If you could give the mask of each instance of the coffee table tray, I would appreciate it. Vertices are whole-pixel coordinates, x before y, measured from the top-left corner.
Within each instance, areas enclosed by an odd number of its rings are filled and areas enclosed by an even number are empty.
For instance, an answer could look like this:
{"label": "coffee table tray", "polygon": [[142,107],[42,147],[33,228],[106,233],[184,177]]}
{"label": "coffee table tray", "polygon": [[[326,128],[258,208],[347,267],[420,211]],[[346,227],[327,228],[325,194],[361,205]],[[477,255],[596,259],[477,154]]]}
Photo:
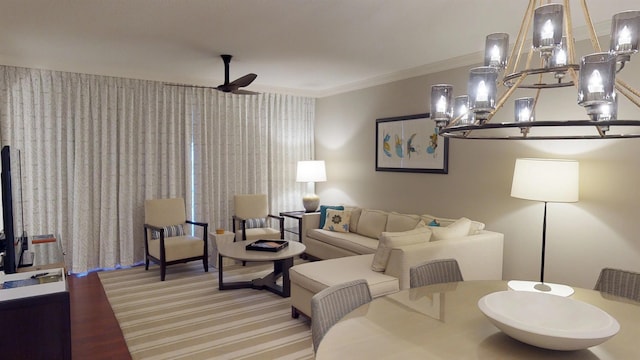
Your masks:
{"label": "coffee table tray", "polygon": [[250,244],[246,245],[246,250],[264,251],[273,252],[277,252],[283,249],[289,245],[288,241],[278,240],[258,240]]}

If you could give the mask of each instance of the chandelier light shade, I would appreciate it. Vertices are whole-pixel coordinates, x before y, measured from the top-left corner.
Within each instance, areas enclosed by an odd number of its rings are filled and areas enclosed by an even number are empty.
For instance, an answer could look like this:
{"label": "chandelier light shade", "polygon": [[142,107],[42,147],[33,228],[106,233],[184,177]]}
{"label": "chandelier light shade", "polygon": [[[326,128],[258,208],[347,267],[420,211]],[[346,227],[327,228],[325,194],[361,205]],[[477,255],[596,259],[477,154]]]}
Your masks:
{"label": "chandelier light shade", "polygon": [[549,283],[545,283],[544,275],[546,239],[547,202],[577,202],[579,198],[579,162],[572,160],[550,159],[516,159],[513,176],[511,192],[512,197],[528,200],[544,202],[541,261],[540,282],[516,281],[509,281],[510,289],[546,292],[562,296],[568,296],[573,293],[573,289],[565,285]]}
{"label": "chandelier light shade", "polygon": [[515,99],[514,106],[515,113],[514,116],[516,122],[526,122],[534,120],[534,103],[535,99],[532,97],[526,97],[524,98]]}
{"label": "chandelier light shade", "polygon": [[502,69],[506,67],[507,63],[507,55],[509,48],[509,35],[506,33],[496,33],[487,35],[485,43],[484,61],[484,65]]}
{"label": "chandelier light shade", "polygon": [[[626,11],[612,16],[610,49],[602,50],[585,1],[580,2],[594,52],[579,57],[576,53],[569,0],[557,1],[553,4],[543,0],[530,0],[514,44],[509,44],[510,36],[506,33],[494,33],[485,37],[484,66],[471,69],[466,91],[468,98],[468,113],[457,112],[458,105],[453,105],[454,113],[449,119],[440,111],[442,96],[435,98],[433,88],[431,99],[431,113],[437,113],[436,121],[439,135],[450,138],[515,140],[596,139],[640,138],[640,119],[619,119],[617,107],[621,98],[628,100],[640,110],[640,92],[621,79],[622,71],[626,64],[638,50],[640,30],[640,11]],[[577,101],[571,103],[575,106],[583,106],[585,118],[555,119],[544,119],[534,108],[542,105],[541,92],[552,92],[555,88],[575,88]],[[509,99],[516,99],[516,114],[512,121],[501,118],[504,122],[491,121],[505,105]],[[525,110],[523,98],[531,98]],[[530,112],[529,120],[523,121],[526,111]],[[447,100],[457,98],[454,93]]]}
{"label": "chandelier light shade", "polygon": [[471,68],[467,89],[469,96],[469,108],[476,114],[476,118],[480,119],[480,121],[484,121],[489,113],[494,110],[496,105],[497,89],[496,83],[498,75],[498,71],[495,67],[487,66]]}
{"label": "chandelier light shade", "polygon": [[640,23],[640,11],[626,11],[613,16],[612,22],[610,46],[610,51],[623,60],[627,61],[630,60],[630,55],[635,54],[638,50]]}
{"label": "chandelier light shade", "polygon": [[431,86],[431,103],[436,105],[431,110],[431,119],[434,120],[437,126],[441,126],[445,125],[450,121],[452,117],[453,105],[452,101],[453,97],[453,86],[448,84],[440,84]]}
{"label": "chandelier light shade", "polygon": [[534,14],[533,46],[536,50],[549,53],[556,47],[560,45],[562,37],[563,21],[563,6],[559,4],[546,4],[535,9]]}
{"label": "chandelier light shade", "polygon": [[602,105],[611,106],[615,101],[615,79],[616,57],[609,53],[599,53],[588,55],[583,57],[580,64],[580,78],[578,96],[578,104],[586,108],[588,115],[594,120],[598,120]]}
{"label": "chandelier light shade", "polygon": [[473,113],[469,111],[469,95],[462,95],[454,98],[454,111],[453,116],[459,119],[458,125],[468,125],[473,123]]}
{"label": "chandelier light shade", "polygon": [[297,165],[296,180],[298,182],[303,182],[307,183],[307,192],[303,197],[303,205],[306,212],[313,212],[317,210],[319,205],[319,196],[315,194],[314,187],[314,182],[323,182],[327,181],[325,163],[323,160],[313,160],[309,161],[298,161]]}

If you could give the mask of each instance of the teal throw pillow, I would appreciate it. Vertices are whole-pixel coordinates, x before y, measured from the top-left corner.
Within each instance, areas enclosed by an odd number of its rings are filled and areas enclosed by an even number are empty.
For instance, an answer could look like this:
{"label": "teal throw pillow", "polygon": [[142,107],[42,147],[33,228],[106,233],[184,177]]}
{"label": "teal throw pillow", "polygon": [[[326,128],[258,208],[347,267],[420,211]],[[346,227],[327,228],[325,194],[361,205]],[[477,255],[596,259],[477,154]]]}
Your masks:
{"label": "teal throw pillow", "polygon": [[331,206],[321,205],[320,208],[320,222],[319,227],[320,229],[324,228],[326,219],[326,214],[328,209],[339,210],[344,210],[344,206]]}

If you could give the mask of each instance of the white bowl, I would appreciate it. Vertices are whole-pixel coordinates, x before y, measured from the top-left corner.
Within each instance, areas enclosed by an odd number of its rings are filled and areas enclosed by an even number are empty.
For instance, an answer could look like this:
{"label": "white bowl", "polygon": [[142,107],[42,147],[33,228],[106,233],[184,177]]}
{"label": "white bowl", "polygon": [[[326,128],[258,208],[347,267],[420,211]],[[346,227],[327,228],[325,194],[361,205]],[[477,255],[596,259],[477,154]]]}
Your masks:
{"label": "white bowl", "polygon": [[607,313],[592,305],[569,298],[542,293],[522,291],[501,291],[489,294],[481,298],[477,303],[480,309],[496,327],[511,337],[525,343],[542,348],[556,350],[579,350],[600,344],[615,335],[620,329],[619,323]]}

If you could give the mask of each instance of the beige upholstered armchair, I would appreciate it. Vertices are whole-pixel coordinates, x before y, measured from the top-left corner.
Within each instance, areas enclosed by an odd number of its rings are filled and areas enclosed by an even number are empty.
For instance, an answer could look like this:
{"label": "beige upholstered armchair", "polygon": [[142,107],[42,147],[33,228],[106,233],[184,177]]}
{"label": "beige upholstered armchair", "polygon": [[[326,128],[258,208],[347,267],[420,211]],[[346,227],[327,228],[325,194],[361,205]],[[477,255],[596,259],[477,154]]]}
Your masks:
{"label": "beige upholstered armchair", "polygon": [[[166,266],[196,260],[202,260],[205,272],[208,272],[208,255],[207,232],[208,224],[187,220],[184,199],[180,198],[145,200],[145,222],[144,226],[145,252],[145,270],[149,270],[149,260],[159,263],[161,271],[161,281],[165,281]],[[203,227],[202,238],[192,236],[185,234],[184,224],[191,224]]]}
{"label": "beige upholstered armchair", "polygon": [[[284,218],[279,216],[269,214],[267,194],[252,194],[250,195],[234,195],[234,201],[233,230],[236,241],[254,240],[263,239],[284,239]],[[277,222],[277,228],[268,226]]]}

